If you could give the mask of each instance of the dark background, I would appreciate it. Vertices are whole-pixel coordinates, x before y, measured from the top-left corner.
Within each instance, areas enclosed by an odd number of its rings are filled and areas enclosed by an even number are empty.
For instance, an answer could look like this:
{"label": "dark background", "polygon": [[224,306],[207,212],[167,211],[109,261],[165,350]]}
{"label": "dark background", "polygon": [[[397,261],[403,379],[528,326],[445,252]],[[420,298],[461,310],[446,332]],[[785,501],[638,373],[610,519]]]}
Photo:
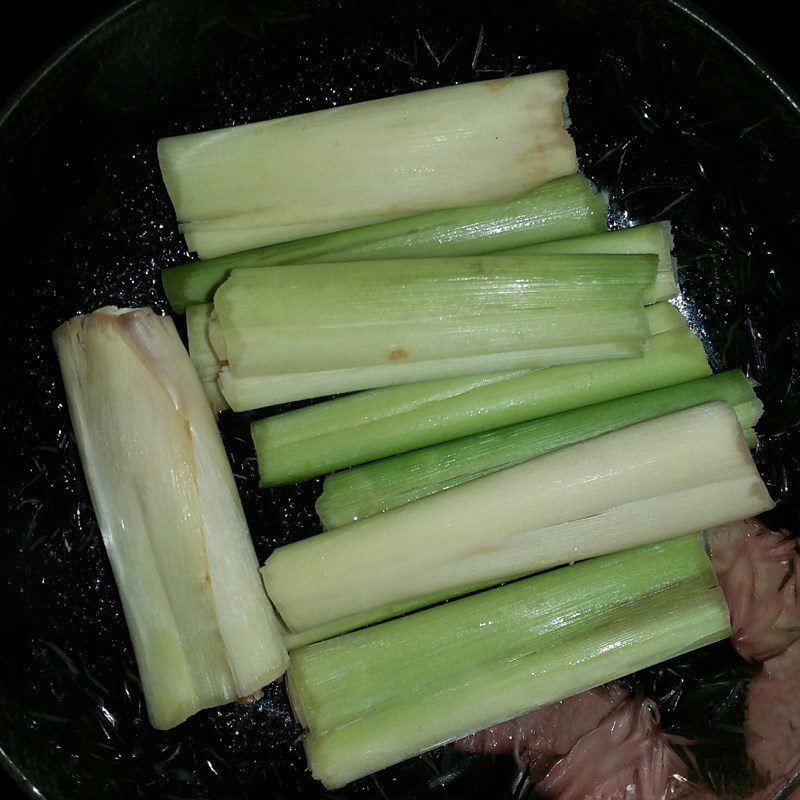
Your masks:
{"label": "dark background", "polygon": [[[78,0],[72,3],[42,5],[37,3],[15,4],[13,25],[6,16],[0,32],[0,106],[50,55],[109,10],[121,5],[116,0]],[[800,91],[800,57],[797,52],[800,29],[800,11],[785,11],[793,5],[782,0],[764,0],[737,2],[729,0],[696,0],[695,5],[707,11],[777,74]]]}
{"label": "dark background", "polygon": [[[13,25],[6,18],[0,32],[0,107],[5,103],[22,83],[28,79],[50,55],[119,3],[110,0],[78,0],[78,2],[53,5],[45,11],[41,4],[16,5]],[[800,17],[796,11],[786,13],[784,0],[760,0],[756,3],[733,4],[728,0],[705,0],[696,3],[724,26],[773,72],[800,92],[800,60],[797,50]],[[0,768],[0,796],[13,800],[24,796]]]}

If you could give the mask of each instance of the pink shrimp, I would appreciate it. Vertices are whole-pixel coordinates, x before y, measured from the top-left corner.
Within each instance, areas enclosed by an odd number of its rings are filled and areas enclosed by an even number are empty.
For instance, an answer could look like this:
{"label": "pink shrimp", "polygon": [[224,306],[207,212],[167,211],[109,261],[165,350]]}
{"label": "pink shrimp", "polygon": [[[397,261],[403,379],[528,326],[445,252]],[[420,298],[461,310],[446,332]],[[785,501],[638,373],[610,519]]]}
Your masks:
{"label": "pink shrimp", "polygon": [[689,768],[672,748],[669,737],[660,729],[657,706],[650,699],[629,697],[602,720],[600,724],[580,739],[568,754],[557,762],[537,786],[537,793],[545,800],[658,800],[675,797],[686,787]]}

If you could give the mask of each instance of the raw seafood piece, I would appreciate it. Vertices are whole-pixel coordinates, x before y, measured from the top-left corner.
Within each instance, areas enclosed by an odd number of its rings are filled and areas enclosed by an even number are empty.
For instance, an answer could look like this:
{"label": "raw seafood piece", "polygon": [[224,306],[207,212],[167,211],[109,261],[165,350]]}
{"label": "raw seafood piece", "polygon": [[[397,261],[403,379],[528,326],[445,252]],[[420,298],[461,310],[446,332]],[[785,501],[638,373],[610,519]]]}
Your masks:
{"label": "raw seafood piece", "polygon": [[757,771],[770,780],[784,779],[800,767],[800,661],[800,642],[796,642],[782,654],[765,662],[760,673],[752,681],[748,692],[746,720],[749,754]]}
{"label": "raw seafood piece", "polygon": [[674,796],[674,791],[685,781],[689,768],[671,747],[668,736],[660,729],[657,705],[647,698],[630,697],[607,715],[598,726],[582,737],[566,756],[558,761],[537,786],[537,791],[542,800],[654,800]]}
{"label": "raw seafood piece", "polygon": [[731,612],[733,632],[732,641],[742,656],[748,660],[763,661],[781,653],[800,637],[800,553],[797,540],[790,538],[785,531],[773,532],[757,521],[747,520],[715,528],[708,532],[709,551]]}
{"label": "raw seafood piece", "polygon": [[582,692],[519,717],[483,730],[456,742],[456,746],[460,751],[485,754],[513,754],[518,763],[529,770],[533,778],[543,777],[555,760],[569,753],[580,738],[596,728],[606,716],[629,698],[629,692],[617,683],[612,683]]}

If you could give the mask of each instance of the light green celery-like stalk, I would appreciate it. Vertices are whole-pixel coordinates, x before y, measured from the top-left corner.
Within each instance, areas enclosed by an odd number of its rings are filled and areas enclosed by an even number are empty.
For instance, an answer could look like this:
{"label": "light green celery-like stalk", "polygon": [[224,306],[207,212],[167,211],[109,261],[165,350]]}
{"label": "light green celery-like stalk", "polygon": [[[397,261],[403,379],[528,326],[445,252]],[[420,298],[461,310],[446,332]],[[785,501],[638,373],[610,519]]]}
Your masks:
{"label": "light green celery-like stalk", "polygon": [[773,506],[748,450],[735,413],[725,403],[715,402],[656,418],[573,445],[392,510],[274,550],[261,570],[268,593],[290,633],[298,633],[372,610],[450,590],[454,596],[463,593],[463,587],[521,576],[569,562],[673,537],[765,511]]}
{"label": "light green celery-like stalk", "polygon": [[233,228],[241,224],[270,227],[317,223],[322,231],[361,218],[399,217],[443,207],[457,197],[465,205],[505,200],[546,181],[578,171],[574,143],[565,129],[566,74],[558,70],[500,80],[483,81],[422,91],[229,128],[166,138],[157,143],[161,173],[180,222],[212,221],[213,226]]}
{"label": "light green celery-like stalk", "polygon": [[552,451],[644,420],[715,400],[722,400],[732,406],[743,428],[753,428],[764,409],[747,378],[740,371],[735,370],[554,415],[423,448],[333,474],[326,477],[323,491],[316,503],[316,510],[325,528],[330,529],[394,508]]}
{"label": "light green celery-like stalk", "polygon": [[[547,635],[532,638],[517,657],[462,667],[457,674],[436,685],[427,685],[383,704],[357,720],[325,732],[309,731],[304,740],[309,765],[315,778],[332,789],[453,740],[646,667],[730,636],[729,612],[720,588],[688,590],[680,586],[632,602],[598,621],[598,627],[549,643]],[[443,640],[435,657],[441,657],[451,639]]]}
{"label": "light green celery-like stalk", "polygon": [[[339,636],[341,634],[361,629],[373,624],[398,617],[409,612],[434,606],[457,595],[462,596],[495,586],[499,583],[493,579],[461,587],[455,594],[452,588],[364,611],[294,633],[284,629],[284,641],[289,651]],[[262,578],[266,580],[266,571],[262,568]]]}
{"label": "light green celery-like stalk", "polygon": [[[381,621],[393,619],[409,612],[430,607],[456,596],[462,596],[497,585],[497,581],[492,579],[469,585],[465,585],[456,590],[450,589],[416,597],[404,601],[386,605],[318,625],[296,633],[285,632],[284,640],[289,651],[332,638],[351,631],[355,631]],[[747,428],[742,431],[744,439],[750,449],[755,449],[757,445],[757,438],[752,428]],[[738,413],[745,418],[755,411],[755,406],[737,406]],[[691,495],[683,495],[683,501],[693,501]],[[677,503],[678,494],[672,496]],[[554,530],[554,535],[558,535],[558,531]]]}
{"label": "light green celery-like stalk", "polygon": [[257,452],[262,486],[289,483],[441,442],[657,388],[707,376],[711,372],[702,344],[685,326],[653,336],[641,357],[565,365],[510,375],[500,380],[446,380],[378,390],[330,401],[256,421],[251,428]]}
{"label": "light green celery-like stalk", "polygon": [[715,584],[714,571],[697,534],[674,540],[603,556],[500,587],[349,634],[295,650],[291,656],[290,683],[296,706],[302,707],[305,727],[321,732],[358,719],[387,701],[458,674],[460,670],[492,660],[514,658],[538,637],[573,633],[584,620],[596,628],[597,618],[633,600],[681,584]]}
{"label": "light green celery-like stalk", "polygon": [[655,281],[645,294],[645,302],[649,304],[672,298],[677,294],[674,260],[672,254],[673,241],[670,222],[663,221],[623,229],[592,234],[526,246],[510,251],[516,254],[571,253],[657,254],[658,258],[658,269]]}
{"label": "light green celery-like stalk", "polygon": [[68,405],[91,498],[118,587],[142,681],[149,718],[155,728],[171,728],[199,710],[251,695],[283,673],[288,661],[281,631],[259,579],[258,564],[227,456],[212,413],[196,373],[171,320],[147,309],[125,310],[106,308],[66,321],[53,335],[67,394]]}
{"label": "light green celery-like stalk", "polygon": [[390,221],[273,245],[200,262],[193,262],[166,268],[161,275],[164,289],[174,310],[180,314],[191,304],[211,302],[215,291],[233,269],[268,267],[281,264],[316,263],[386,259],[409,257],[466,256],[479,255],[538,242],[600,232],[606,229],[607,206],[604,199],[583,175],[572,175],[549,182],[509,202],[468,207],[447,208]]}
{"label": "light green celery-like stalk", "polygon": [[217,383],[233,411],[246,411],[295,401],[361,391],[378,387],[395,386],[502,371],[526,371],[565,364],[629,358],[641,352],[632,352],[631,344],[602,342],[578,347],[559,347],[410,363],[394,363],[367,367],[242,378],[234,378],[227,366],[221,366]]}
{"label": "light green celery-like stalk", "polygon": [[213,310],[213,304],[203,304],[189,308],[186,315],[188,346],[190,357],[200,380],[204,391],[214,412],[217,413],[230,408],[219,387],[218,380],[220,362],[209,338],[209,324]]}
{"label": "light green celery-like stalk", "polygon": [[[245,411],[315,397],[358,391],[376,387],[396,386],[413,383],[420,386],[422,382],[506,370],[527,370],[574,362],[620,358],[626,355],[620,347],[606,344],[595,344],[589,358],[585,347],[575,348],[572,355],[564,348],[507,353],[457,359],[424,362],[417,364],[395,364],[355,369],[321,371],[309,373],[290,373],[265,377],[238,379],[233,377],[227,367],[221,365],[218,381],[224,396],[234,411]],[[671,322],[664,330],[685,325],[679,311],[668,304],[660,303],[645,309],[651,335],[662,331],[657,318],[661,318],[661,323]]]}
{"label": "light green celery-like stalk", "polygon": [[656,256],[577,255],[491,256],[439,259],[406,259],[371,262],[278,266],[268,270],[235,270],[215,293],[214,308],[224,338],[231,374],[242,377],[419,362],[547,348],[573,348],[602,342],[626,345],[639,352],[647,333],[642,301],[643,289],[654,280]]}

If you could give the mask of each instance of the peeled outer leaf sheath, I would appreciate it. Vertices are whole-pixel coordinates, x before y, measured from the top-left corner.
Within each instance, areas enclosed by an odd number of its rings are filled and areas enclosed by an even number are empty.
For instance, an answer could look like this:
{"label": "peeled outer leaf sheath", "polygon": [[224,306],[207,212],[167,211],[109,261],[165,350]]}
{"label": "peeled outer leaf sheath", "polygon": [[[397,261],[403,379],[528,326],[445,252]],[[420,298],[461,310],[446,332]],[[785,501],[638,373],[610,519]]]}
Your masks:
{"label": "peeled outer leaf sheath", "polygon": [[296,633],[373,609],[449,590],[456,596],[466,586],[529,574],[571,561],[662,540],[765,511],[774,505],[753,463],[735,413],[725,403],[715,402],[649,420],[554,452],[370,518],[276,549],[261,570],[270,596],[290,632]]}
{"label": "peeled outer leaf sheath", "polygon": [[329,475],[325,480],[323,492],[317,501],[317,511],[326,529],[331,529],[413,501],[558,449],[644,420],[715,400],[723,400],[733,407],[743,427],[753,427],[760,416],[762,406],[746,377],[737,370],[589,406],[427,447]]}
{"label": "peeled outer leaf sheath", "polygon": [[88,315],[75,317],[58,328],[53,335],[67,393],[68,404],[91,497],[125,611],[152,725],[163,729],[173,727],[197,711],[252,694],[284,673],[288,660],[280,628],[259,581],[257,561],[227,457],[213,415],[193,367],[171,320],[147,310],[102,309]]}
{"label": "peeled outer leaf sheath", "polygon": [[652,337],[642,357],[555,366],[547,369],[456,380],[452,379],[377,390],[334,400],[256,421],[251,428],[258,457],[262,486],[290,483],[425,446],[678,383],[708,376],[711,371],[701,342],[685,327]]}
{"label": "peeled outer leaf sheath", "polygon": [[468,204],[504,200],[551,179],[577,172],[574,143],[565,129],[563,108],[567,92],[566,74],[560,70],[510,78],[440,88],[235,127],[162,139],[157,146],[161,172],[179,221],[224,220],[244,215],[246,223],[255,218],[259,227],[318,221],[324,231],[333,222],[367,217],[402,216],[446,206],[456,196]]}
{"label": "peeled outer leaf sheath", "polygon": [[716,577],[698,535],[693,535],[608,555],[512,583],[362,630],[292,651],[290,673],[293,694],[301,701],[307,728],[321,732],[355,720],[389,700],[443,680],[465,668],[489,661],[517,657],[539,636],[555,637],[559,630],[572,637],[585,620],[593,627],[600,617],[633,600],[681,584],[713,585]]}
{"label": "peeled outer leaf sheath", "polygon": [[[304,741],[311,773],[330,790],[447,742],[614,679],[730,636],[729,612],[719,587],[689,589],[681,585],[638,599],[595,621],[595,625],[577,625],[574,637],[556,628],[557,634],[533,636],[517,656],[464,665],[439,684],[426,685],[385,702],[358,719],[327,731],[310,731]],[[446,657],[449,638],[441,641],[436,657]]]}
{"label": "peeled outer leaf sheath", "polygon": [[450,257],[479,255],[549,240],[602,232],[606,227],[606,203],[591,183],[581,175],[572,175],[551,181],[509,202],[468,207],[450,207],[389,221],[282,243],[199,262],[191,262],[165,269],[162,273],[164,289],[174,310],[180,314],[191,304],[211,302],[215,291],[233,269],[262,268],[283,264],[340,262],[400,258]]}
{"label": "peeled outer leaf sheath", "polygon": [[235,270],[215,294],[214,307],[225,342],[230,371],[236,377],[253,377],[286,373],[399,364],[541,349],[568,348],[570,361],[576,348],[603,343],[627,346],[640,352],[647,333],[641,294],[655,276],[656,256],[591,256],[581,255],[493,256],[443,259],[405,259],[380,262],[380,270],[373,262],[280,266],[267,270]]}

